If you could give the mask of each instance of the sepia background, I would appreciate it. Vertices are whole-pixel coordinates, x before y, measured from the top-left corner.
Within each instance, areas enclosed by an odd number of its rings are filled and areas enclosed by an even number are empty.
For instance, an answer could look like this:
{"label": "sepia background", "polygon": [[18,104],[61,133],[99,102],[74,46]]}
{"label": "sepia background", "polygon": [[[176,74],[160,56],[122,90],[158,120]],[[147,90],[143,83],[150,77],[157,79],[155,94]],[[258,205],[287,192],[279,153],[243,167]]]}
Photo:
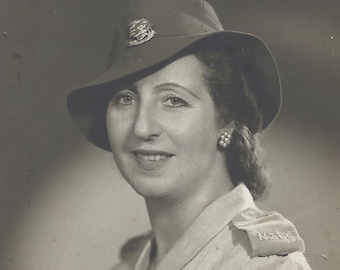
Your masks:
{"label": "sepia background", "polygon": [[[117,262],[119,247],[129,237],[149,229],[143,200],[133,192],[120,176],[113,162],[111,154],[98,149],[86,141],[73,125],[66,109],[65,98],[72,88],[87,83],[105,70],[117,19],[124,14],[124,0],[30,0],[0,0],[0,15],[0,165],[0,269],[9,270],[99,269],[108,270]],[[306,244],[306,256],[313,269],[339,269],[340,259],[340,194],[340,2],[336,0],[211,0],[225,28],[255,33],[265,40],[276,57],[282,78],[284,104],[279,118],[263,135],[264,156],[271,171],[272,184],[270,196],[258,203],[263,209],[279,211],[294,222]]]}

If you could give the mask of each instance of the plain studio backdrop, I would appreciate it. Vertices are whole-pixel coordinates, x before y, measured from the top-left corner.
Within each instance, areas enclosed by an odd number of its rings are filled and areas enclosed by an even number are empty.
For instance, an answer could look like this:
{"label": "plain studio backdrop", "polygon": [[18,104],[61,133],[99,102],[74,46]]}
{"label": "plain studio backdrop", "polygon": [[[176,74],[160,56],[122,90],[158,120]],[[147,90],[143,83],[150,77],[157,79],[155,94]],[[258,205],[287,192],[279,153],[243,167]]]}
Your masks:
{"label": "plain studio backdrop", "polygon": [[[102,151],[87,142],[73,125],[66,109],[65,100],[68,93],[72,88],[87,83],[105,70],[117,20],[124,12],[124,0],[43,0],[1,0],[0,15],[0,115],[1,119],[0,196],[0,269],[9,270],[99,269],[108,270],[117,262],[119,247],[129,237],[149,229],[143,199],[135,194],[119,175],[110,153]],[[284,104],[279,118],[263,135],[262,143],[265,150],[264,157],[271,172],[272,186],[270,195],[258,204],[264,209],[278,211],[294,222],[307,246],[306,257],[314,269],[340,269],[340,236],[338,227],[340,223],[340,89],[340,1],[333,0],[213,0],[213,4],[218,12],[224,27],[255,33],[265,40],[275,55],[282,77]]]}

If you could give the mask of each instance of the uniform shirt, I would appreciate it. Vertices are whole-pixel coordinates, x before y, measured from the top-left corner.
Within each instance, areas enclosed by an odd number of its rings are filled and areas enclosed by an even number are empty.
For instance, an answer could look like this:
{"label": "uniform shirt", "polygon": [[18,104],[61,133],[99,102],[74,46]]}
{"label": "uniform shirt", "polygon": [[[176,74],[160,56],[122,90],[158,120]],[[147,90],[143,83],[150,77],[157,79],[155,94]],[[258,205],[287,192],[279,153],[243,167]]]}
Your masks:
{"label": "uniform shirt", "polygon": [[[215,269],[255,270],[310,269],[303,254],[304,250],[304,243],[298,234],[293,224],[278,213],[259,210],[255,205],[252,197],[245,185],[241,184],[229,193],[219,198],[204,209],[187,230],[174,245],[165,256],[156,269],[161,270],[210,270]],[[147,270],[154,240],[152,233],[129,240],[123,247],[121,251],[121,262],[112,270]]]}

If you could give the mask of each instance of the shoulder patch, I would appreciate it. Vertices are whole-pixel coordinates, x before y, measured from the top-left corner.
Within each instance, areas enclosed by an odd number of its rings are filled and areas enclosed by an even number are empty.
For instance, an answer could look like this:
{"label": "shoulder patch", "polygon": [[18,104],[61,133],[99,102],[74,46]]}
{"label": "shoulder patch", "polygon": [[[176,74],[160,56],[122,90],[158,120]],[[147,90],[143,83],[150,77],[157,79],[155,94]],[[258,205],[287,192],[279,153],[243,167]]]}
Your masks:
{"label": "shoulder patch", "polygon": [[232,219],[232,223],[239,229],[246,231],[250,240],[253,255],[261,256],[278,255],[286,255],[296,251],[304,252],[304,242],[300,237],[294,225],[280,214],[276,212],[271,212],[248,208],[237,215]]}

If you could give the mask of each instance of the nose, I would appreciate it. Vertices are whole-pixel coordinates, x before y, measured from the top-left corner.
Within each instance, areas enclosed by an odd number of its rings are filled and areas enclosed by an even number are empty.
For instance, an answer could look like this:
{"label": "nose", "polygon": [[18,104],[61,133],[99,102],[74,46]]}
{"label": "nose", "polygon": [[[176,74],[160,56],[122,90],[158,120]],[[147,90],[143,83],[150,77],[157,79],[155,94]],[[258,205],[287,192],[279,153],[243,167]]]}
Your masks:
{"label": "nose", "polygon": [[139,107],[136,113],[136,116],[133,128],[134,134],[139,138],[145,141],[146,141],[150,140],[159,136],[161,132],[161,127],[158,122],[156,118],[157,118],[157,113],[153,107],[152,105],[143,103],[145,104],[140,103]]}

